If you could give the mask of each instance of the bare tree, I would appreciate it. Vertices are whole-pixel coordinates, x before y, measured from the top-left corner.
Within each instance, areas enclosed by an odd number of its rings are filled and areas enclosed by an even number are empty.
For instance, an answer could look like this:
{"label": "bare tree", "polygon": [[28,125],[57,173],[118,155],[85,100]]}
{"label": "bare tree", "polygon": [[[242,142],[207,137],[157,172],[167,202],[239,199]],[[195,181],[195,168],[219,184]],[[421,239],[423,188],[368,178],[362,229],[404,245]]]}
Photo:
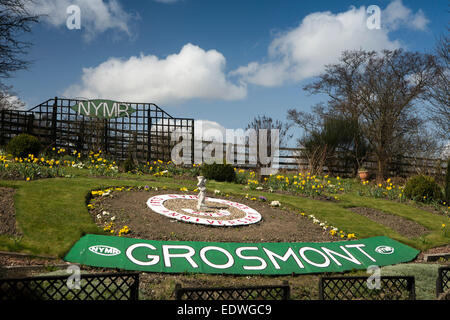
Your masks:
{"label": "bare tree", "polygon": [[20,70],[25,69],[29,66],[30,62],[26,60],[24,60],[22,56],[27,53],[27,51],[31,44],[26,41],[19,40],[23,34],[31,32],[31,24],[38,22],[38,16],[31,14],[26,7],[26,1],[22,0],[0,0],[0,78],[9,78],[13,72]]}
{"label": "bare tree", "polygon": [[270,148],[270,140],[271,130],[278,130],[279,136],[279,145],[284,146],[292,136],[289,132],[290,127],[289,125],[278,120],[274,121],[271,117],[267,117],[264,115],[260,115],[256,117],[248,124],[246,129],[255,129],[256,133],[261,129],[266,129],[268,134],[268,145]]}
{"label": "bare tree", "polygon": [[31,32],[31,26],[38,21],[38,16],[31,14],[27,9],[27,1],[23,0],[0,0],[0,109],[14,109],[23,107],[23,104],[18,100],[14,98],[14,94],[11,93],[11,87],[2,83],[1,79],[10,78],[14,72],[28,68],[31,62],[23,58],[31,44],[30,42],[19,40],[23,34]]}
{"label": "bare tree", "polygon": [[377,161],[377,180],[383,179],[386,172],[387,164],[392,156],[405,155],[413,146],[413,137],[424,123],[415,104],[419,99],[424,97],[427,88],[434,80],[439,69],[434,56],[415,52],[406,52],[402,50],[385,50],[381,52],[358,50],[360,51],[344,51],[338,63],[326,66],[324,73],[319,76],[317,81],[304,87],[305,90],[313,94],[326,94],[329,99],[327,103],[325,113],[342,115],[357,121],[359,130],[367,141]]}
{"label": "bare tree", "polygon": [[436,51],[436,55],[441,66],[441,68],[435,79],[434,83],[429,87],[429,98],[431,115],[430,120],[436,125],[437,132],[441,139],[446,140],[450,140],[450,83],[449,79],[450,73],[450,38],[448,34],[440,37],[437,43],[435,51]]}
{"label": "bare tree", "polygon": [[[288,141],[292,138],[292,134],[289,133],[290,126],[289,125],[278,120],[274,121],[271,117],[267,117],[264,115],[259,115],[252,120],[247,126],[246,130],[250,129],[254,129],[256,131],[257,153],[258,156],[261,157],[260,151],[260,147],[264,146],[263,141],[260,141],[260,130],[266,130],[266,147],[267,145],[266,155],[271,158],[271,163],[276,155],[271,153],[275,153],[280,152],[278,149],[279,146],[285,146]],[[272,138],[278,138],[278,148],[272,145]],[[260,161],[257,161],[257,169],[259,170],[261,166]],[[278,132],[274,132],[275,129]]]}
{"label": "bare tree", "polygon": [[25,105],[25,103],[20,100],[11,90],[11,87],[8,87],[0,83],[0,111],[3,110],[19,109],[23,109]]}

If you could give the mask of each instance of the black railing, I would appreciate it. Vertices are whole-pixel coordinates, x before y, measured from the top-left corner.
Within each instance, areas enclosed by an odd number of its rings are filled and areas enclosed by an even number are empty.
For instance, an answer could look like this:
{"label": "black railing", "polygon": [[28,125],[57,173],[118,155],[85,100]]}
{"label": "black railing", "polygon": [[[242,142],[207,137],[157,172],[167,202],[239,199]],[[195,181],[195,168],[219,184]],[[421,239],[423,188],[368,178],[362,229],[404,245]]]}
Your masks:
{"label": "black railing", "polygon": [[212,287],[182,288],[180,284],[177,284],[175,288],[175,296],[176,300],[288,300],[290,297],[290,288],[289,283],[285,282],[281,285],[254,286],[248,287]]}
{"label": "black railing", "polygon": [[450,266],[443,266],[438,269],[438,275],[436,283],[436,296],[438,297],[443,293],[449,290],[450,290]]}
{"label": "black railing", "polygon": [[[126,117],[108,118],[99,118],[80,114],[72,108],[82,100],[74,99],[63,99],[55,97],[44,102],[27,111],[6,110],[0,111],[0,145],[5,145],[10,139],[19,134],[26,133],[36,136],[45,147],[64,148],[69,151],[77,151],[81,152],[102,150],[110,157],[120,161],[131,157],[139,161],[161,160],[166,161],[171,160],[171,149],[178,141],[173,140],[172,133],[177,132],[182,133],[183,139],[188,139],[193,148],[194,126],[194,120],[190,118],[175,118],[170,115],[153,103],[126,103],[135,111]],[[184,158],[193,161],[193,149],[185,150]]]}
{"label": "black railing", "polygon": [[368,284],[368,277],[322,277],[319,282],[319,299],[322,300],[415,300],[415,280],[413,276],[380,276],[379,288],[370,288]]}
{"label": "black railing", "polygon": [[22,278],[6,279],[0,279],[0,301],[5,300],[138,300],[139,284],[139,273],[133,272],[126,273],[80,274],[79,283],[72,281],[68,284],[69,276],[43,276]]}

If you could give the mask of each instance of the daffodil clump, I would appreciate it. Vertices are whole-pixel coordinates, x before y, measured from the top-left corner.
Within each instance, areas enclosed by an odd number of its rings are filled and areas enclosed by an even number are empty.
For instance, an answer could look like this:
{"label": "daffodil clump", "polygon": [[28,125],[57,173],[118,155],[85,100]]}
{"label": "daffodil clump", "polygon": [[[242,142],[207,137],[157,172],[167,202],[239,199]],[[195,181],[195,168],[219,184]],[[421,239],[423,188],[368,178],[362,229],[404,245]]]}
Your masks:
{"label": "daffodil clump", "polygon": [[321,177],[307,173],[300,172],[294,175],[285,175],[281,174],[273,175],[272,174],[264,178],[262,182],[260,182],[252,176],[247,181],[247,186],[253,190],[268,190],[272,192],[276,190],[281,190],[288,191],[309,196],[317,196],[326,193],[334,194],[347,192],[350,188],[350,184],[341,180],[340,177],[334,178],[335,182],[332,182],[328,175]]}
{"label": "daffodil clump", "polygon": [[3,171],[7,169],[9,165],[7,158],[5,155],[0,155],[0,171]]}
{"label": "daffodil clump", "polygon": [[88,155],[84,156],[76,150],[70,151],[64,148],[59,148],[53,147],[41,155],[37,156],[30,154],[25,158],[1,155],[0,162],[0,172],[5,172],[7,176],[14,177],[18,176],[28,181],[39,178],[64,177],[69,177],[64,168],[88,169],[92,175],[111,176],[115,176],[118,172],[118,168],[115,161],[108,160],[105,156],[102,156],[102,151],[95,152],[90,151]]}
{"label": "daffodil clump", "polygon": [[[241,184],[247,184],[252,188],[253,186],[254,185],[252,185],[254,181],[258,182],[256,178],[256,174],[253,170],[249,170],[234,168],[235,174],[235,179],[236,183]],[[256,188],[258,186],[254,186]]]}
{"label": "daffodil clump", "polygon": [[404,186],[399,186],[394,184],[391,178],[388,178],[384,183],[380,183],[372,185],[369,185],[369,182],[361,182],[364,188],[358,192],[359,195],[364,196],[370,196],[376,198],[384,198],[392,200],[398,200],[402,202],[406,200],[403,190],[404,190]]}
{"label": "daffodil clump", "polygon": [[26,158],[17,157],[11,158],[4,155],[0,156],[0,171],[7,176],[14,177],[19,177],[27,181],[33,180],[39,178],[49,178],[53,177],[64,176],[63,163],[59,160],[52,159],[47,159],[43,157],[36,157],[30,153]]}
{"label": "daffodil clump", "polygon": [[321,226],[324,231],[329,232],[330,235],[335,236],[341,239],[348,239],[346,240],[356,239],[356,237],[355,233],[347,233],[344,231],[334,226],[329,224],[327,221],[323,221],[323,222],[318,219],[313,215],[312,214],[308,215],[304,212],[300,212],[300,215],[307,218],[313,222],[315,224]]}
{"label": "daffodil clump", "polygon": [[89,170],[92,175],[109,176],[116,176],[118,172],[118,167],[115,161],[108,160],[102,153],[101,150],[99,152],[95,153],[92,151],[89,152],[88,158],[88,162],[86,166]]}
{"label": "daffodil clump", "polygon": [[167,176],[165,177],[182,174],[185,170],[181,168],[176,166],[171,160],[166,162],[161,160],[156,160],[154,161],[148,161],[143,164],[139,164],[136,169],[136,174],[150,174],[154,176]]}

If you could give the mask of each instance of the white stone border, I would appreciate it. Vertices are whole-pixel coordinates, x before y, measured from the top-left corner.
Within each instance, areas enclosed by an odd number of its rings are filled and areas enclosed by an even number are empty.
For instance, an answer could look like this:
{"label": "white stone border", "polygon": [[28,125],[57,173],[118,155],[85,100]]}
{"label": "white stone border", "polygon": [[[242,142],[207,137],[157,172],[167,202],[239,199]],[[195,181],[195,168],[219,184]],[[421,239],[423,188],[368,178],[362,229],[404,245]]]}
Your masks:
{"label": "white stone border", "polygon": [[194,223],[215,226],[237,226],[253,224],[259,222],[262,218],[259,212],[243,204],[223,199],[212,198],[206,197],[205,201],[215,202],[237,208],[247,214],[243,218],[227,220],[217,220],[213,218],[204,218],[191,216],[187,214],[184,214],[168,209],[164,206],[164,202],[168,200],[179,199],[198,200],[198,196],[194,195],[172,194],[166,194],[164,195],[159,195],[149,198],[147,202],[147,206],[154,211],[167,217],[181,221],[190,223]]}

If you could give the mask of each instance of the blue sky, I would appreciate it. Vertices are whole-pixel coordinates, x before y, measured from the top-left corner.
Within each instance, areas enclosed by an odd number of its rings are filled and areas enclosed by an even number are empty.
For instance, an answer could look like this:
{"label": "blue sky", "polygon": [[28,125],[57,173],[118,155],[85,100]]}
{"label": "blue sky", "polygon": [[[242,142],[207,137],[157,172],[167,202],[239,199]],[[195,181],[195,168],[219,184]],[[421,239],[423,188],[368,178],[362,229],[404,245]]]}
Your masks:
{"label": "blue sky", "polygon": [[[303,85],[320,73],[325,64],[337,61],[340,51],[347,49],[389,49],[401,47],[413,51],[432,52],[437,37],[443,34],[448,23],[448,0],[345,1],[207,0],[151,0],[145,1],[129,0],[38,0],[29,9],[47,15],[27,38],[34,44],[27,57],[35,62],[30,69],[18,72],[7,83],[13,86],[18,96],[29,108],[54,96],[64,97],[105,98],[136,102],[154,102],[174,116],[187,117],[217,123],[226,128],[244,128],[257,115],[266,115],[285,122],[287,110],[291,108],[307,110],[322,98],[308,96],[302,89]],[[66,25],[66,8],[73,4],[80,8],[81,30],[69,30]],[[369,5],[377,5],[381,10],[381,29],[369,29],[365,22],[370,15],[366,10]]]}

